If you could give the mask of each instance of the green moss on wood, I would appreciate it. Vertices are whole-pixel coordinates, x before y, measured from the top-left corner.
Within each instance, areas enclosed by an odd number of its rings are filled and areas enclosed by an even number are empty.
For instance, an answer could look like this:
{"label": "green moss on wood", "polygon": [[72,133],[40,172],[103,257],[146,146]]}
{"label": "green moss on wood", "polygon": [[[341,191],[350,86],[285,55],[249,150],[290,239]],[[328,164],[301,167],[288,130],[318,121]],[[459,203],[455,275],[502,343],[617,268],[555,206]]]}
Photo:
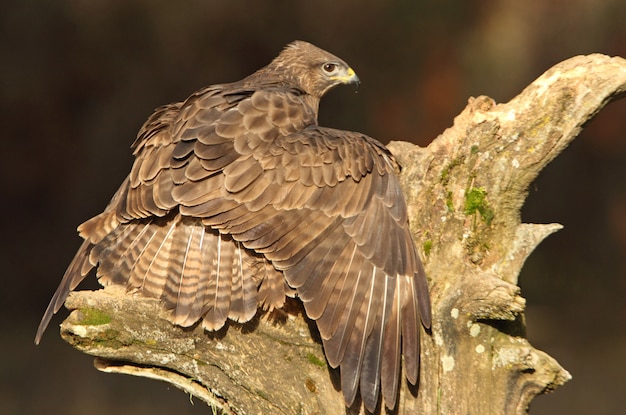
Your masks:
{"label": "green moss on wood", "polygon": [[429,256],[432,249],[433,243],[433,241],[429,239],[430,240],[426,240],[423,244],[423,250],[425,255],[428,256]]}
{"label": "green moss on wood", "polygon": [[322,368],[325,368],[326,366],[326,362],[318,358],[315,354],[311,353],[307,353],[306,356],[307,360],[311,363]]}
{"label": "green moss on wood", "polygon": [[452,191],[448,191],[446,194],[446,198],[445,200],[446,206],[449,212],[454,212],[454,206],[452,198]]}
{"label": "green moss on wood", "polygon": [[91,308],[82,308],[79,309],[81,317],[82,317],[78,324],[83,325],[90,325],[92,326],[108,324],[111,322],[111,316],[100,310],[95,309]]}
{"label": "green moss on wood", "polygon": [[464,162],[465,158],[464,156],[460,156],[453,160],[447,165],[444,167],[441,173],[440,177],[442,185],[446,187],[449,182],[450,178],[450,174],[453,169],[459,166]]}
{"label": "green moss on wood", "polygon": [[476,215],[478,212],[488,226],[490,225],[495,215],[493,210],[487,200],[487,193],[484,188],[470,188],[465,195],[464,213],[467,215]]}

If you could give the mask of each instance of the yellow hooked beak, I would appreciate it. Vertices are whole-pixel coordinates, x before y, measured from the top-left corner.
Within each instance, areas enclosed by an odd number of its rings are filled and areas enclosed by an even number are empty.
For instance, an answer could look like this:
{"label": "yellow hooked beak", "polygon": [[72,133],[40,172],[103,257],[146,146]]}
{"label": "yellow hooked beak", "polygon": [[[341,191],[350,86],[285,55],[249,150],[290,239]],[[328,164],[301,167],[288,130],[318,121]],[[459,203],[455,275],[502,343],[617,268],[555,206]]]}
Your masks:
{"label": "yellow hooked beak", "polygon": [[360,81],[354,70],[352,68],[348,68],[348,69],[343,71],[339,74],[330,78],[333,80],[335,80],[340,82],[344,84],[358,84],[361,82]]}

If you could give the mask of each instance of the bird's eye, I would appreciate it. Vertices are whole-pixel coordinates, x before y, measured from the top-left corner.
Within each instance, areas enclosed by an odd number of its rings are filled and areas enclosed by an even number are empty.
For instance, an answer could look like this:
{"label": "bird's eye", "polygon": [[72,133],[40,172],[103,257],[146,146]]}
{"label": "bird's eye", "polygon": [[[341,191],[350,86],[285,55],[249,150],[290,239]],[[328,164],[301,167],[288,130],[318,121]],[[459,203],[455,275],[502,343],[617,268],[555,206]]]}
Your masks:
{"label": "bird's eye", "polygon": [[335,72],[337,68],[337,64],[333,63],[324,63],[322,67],[325,72],[327,73],[331,73]]}

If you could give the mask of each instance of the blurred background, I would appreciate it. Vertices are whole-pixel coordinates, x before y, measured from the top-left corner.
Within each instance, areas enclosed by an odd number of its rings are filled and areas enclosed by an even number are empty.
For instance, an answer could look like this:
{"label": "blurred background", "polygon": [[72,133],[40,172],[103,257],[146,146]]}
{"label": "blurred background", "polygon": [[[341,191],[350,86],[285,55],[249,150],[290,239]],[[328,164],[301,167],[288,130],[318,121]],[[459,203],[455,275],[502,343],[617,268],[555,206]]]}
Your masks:
{"label": "blurred background", "polygon": [[[234,1],[98,0],[25,1],[0,3],[0,113],[2,159],[0,166],[0,263],[1,275],[0,412],[8,414],[207,414],[207,406],[160,382],[101,373],[92,368],[92,359],[72,349],[58,337],[57,326],[67,313],[55,317],[39,348],[32,343],[37,324],[64,271],[81,242],[75,231],[78,224],[102,211],[133,162],[129,147],[142,123],[156,106],[183,99],[204,85],[239,80],[270,61],[290,40],[305,39],[346,59],[363,80],[357,94],[352,87],[335,90],[321,103],[321,125],[364,132],[382,141],[405,140],[425,146],[450,125],[471,96],[486,95],[504,103],[551,66],[574,55],[598,52],[626,57],[626,3],[622,0],[529,0],[521,3],[503,0],[402,0]],[[543,172],[533,185],[522,216],[525,222],[565,224],[565,229],[548,238],[528,260],[520,279],[527,306],[528,336],[532,344],[554,356],[573,376],[573,380],[554,393],[534,400],[530,414],[619,414],[626,405],[626,184],[626,102],[611,103],[588,126],[581,136]],[[96,287],[93,279],[83,287]]]}

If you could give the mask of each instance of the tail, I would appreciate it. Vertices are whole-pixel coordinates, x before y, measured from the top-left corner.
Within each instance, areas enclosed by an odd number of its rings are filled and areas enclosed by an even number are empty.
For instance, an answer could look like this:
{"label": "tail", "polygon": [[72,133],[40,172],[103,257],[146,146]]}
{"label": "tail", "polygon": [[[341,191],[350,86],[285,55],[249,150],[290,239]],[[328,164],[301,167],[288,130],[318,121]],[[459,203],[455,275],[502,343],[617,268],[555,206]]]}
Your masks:
{"label": "tail", "polygon": [[71,291],[75,289],[78,285],[86,276],[93,267],[89,260],[89,254],[93,245],[86,239],[79,249],[65,273],[44,314],[37,330],[35,338],[35,344],[39,344],[43,335],[53,316],[61,307]]}

